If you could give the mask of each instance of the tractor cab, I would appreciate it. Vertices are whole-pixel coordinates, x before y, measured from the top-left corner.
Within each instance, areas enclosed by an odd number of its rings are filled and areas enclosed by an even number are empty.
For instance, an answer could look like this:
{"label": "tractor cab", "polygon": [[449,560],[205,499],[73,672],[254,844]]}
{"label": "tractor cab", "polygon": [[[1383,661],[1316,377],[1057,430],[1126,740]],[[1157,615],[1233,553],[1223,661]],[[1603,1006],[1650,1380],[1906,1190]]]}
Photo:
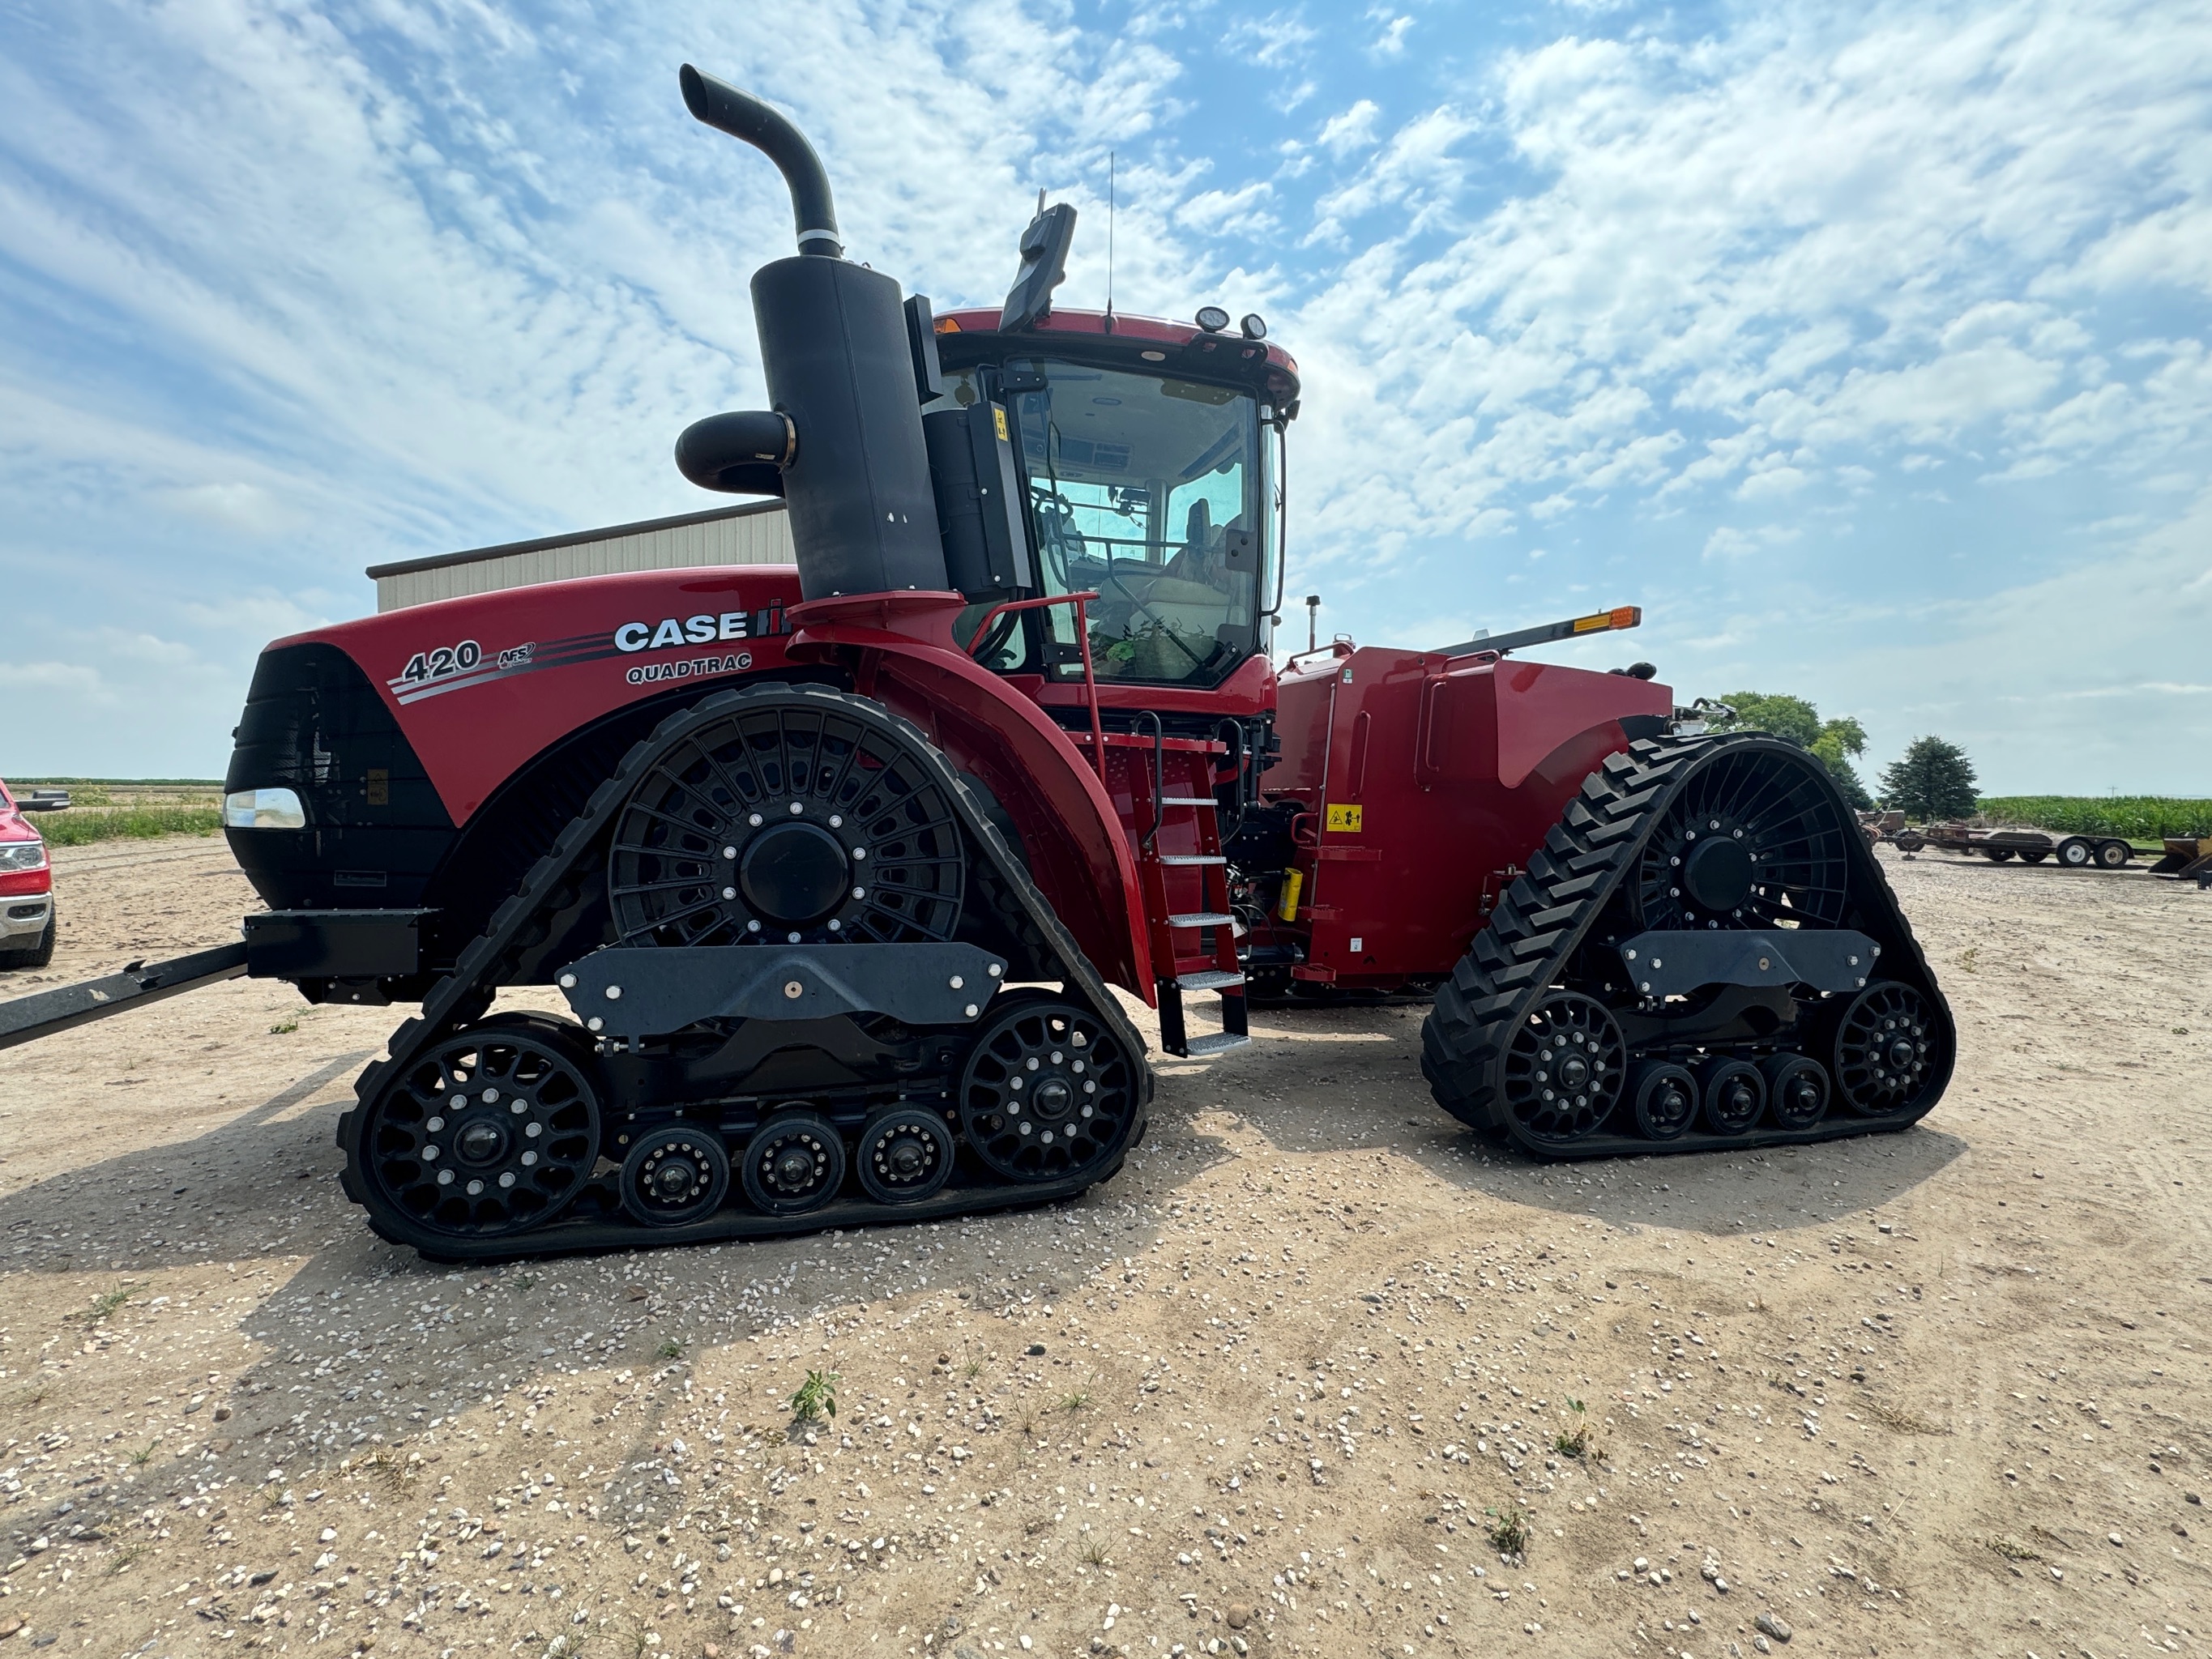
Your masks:
{"label": "tractor cab", "polygon": [[[1011,473],[1022,495],[1027,556],[1006,596],[1096,593],[1082,610],[1093,675],[1106,702],[1172,708],[1183,698],[1113,696],[1115,687],[1174,688],[1197,694],[1218,692],[1249,665],[1264,665],[1281,598],[1284,434],[1299,398],[1296,363],[1267,342],[1256,316],[1231,333],[1225,313],[1208,308],[1195,325],[1097,313],[1054,311],[1017,331],[1001,329],[1002,313],[958,311],[934,319],[945,399],[963,411],[988,407],[1010,452]],[[979,660],[1002,673],[1041,675],[1048,685],[1082,678],[1083,653],[1074,605],[1003,611],[985,598],[963,622]]]}

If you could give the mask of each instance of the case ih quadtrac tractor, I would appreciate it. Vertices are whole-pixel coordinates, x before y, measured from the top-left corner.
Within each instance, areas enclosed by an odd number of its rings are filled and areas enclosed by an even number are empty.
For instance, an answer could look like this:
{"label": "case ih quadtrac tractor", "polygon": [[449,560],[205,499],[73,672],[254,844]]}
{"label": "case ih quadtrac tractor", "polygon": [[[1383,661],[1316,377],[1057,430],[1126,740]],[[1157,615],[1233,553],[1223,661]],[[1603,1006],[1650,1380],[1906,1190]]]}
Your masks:
{"label": "case ih quadtrac tractor", "polygon": [[[259,659],[229,769],[230,844],[270,909],[247,919],[246,945],[114,981],[102,1008],[231,971],[289,978],[312,1000],[416,1003],[341,1122],[345,1188],[383,1237],[447,1259],[740,1236],[955,1213],[1069,1195],[1112,1175],[1143,1131],[1153,1079],[1115,986],[1157,1007],[1165,1049],[1199,1056],[1247,1042],[1247,1004],[1432,993],[1421,1066],[1447,1111],[1545,1158],[1798,1142],[1909,1125],[1930,1109],[1953,1065],[1948,1013],[1854,817],[1814,758],[1771,738],[1692,735],[1646,665],[1607,674],[1526,660],[1516,650],[1638,621],[1629,610],[1430,652],[1330,646],[1270,665],[1282,580],[1283,442],[1301,394],[1296,365],[1254,319],[1201,311],[1196,326],[1051,308],[1075,220],[1066,205],[1039,211],[1005,309],[937,315],[888,276],[843,258],[828,180],[805,137],[765,104],[686,67],[681,88],[694,116],[765,151],[790,185],[799,249],[751,281],[770,409],[702,420],[676,446],[683,473],[707,489],[782,497],[797,562],[563,580],[416,606],[276,642]],[[491,1010],[502,987],[550,983],[574,1018]],[[44,1030],[96,1012],[81,987],[44,1011]]]}

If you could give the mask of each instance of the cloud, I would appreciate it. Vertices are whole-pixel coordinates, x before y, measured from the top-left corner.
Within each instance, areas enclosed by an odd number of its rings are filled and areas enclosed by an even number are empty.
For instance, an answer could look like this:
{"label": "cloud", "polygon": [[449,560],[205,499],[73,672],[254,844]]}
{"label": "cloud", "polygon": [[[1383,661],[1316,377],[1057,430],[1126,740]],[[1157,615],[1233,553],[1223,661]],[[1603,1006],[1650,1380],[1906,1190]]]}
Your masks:
{"label": "cloud", "polygon": [[1379,106],[1370,100],[1361,99],[1348,109],[1324,122],[1316,142],[1340,159],[1357,149],[1371,147],[1376,141],[1376,124],[1381,113]]}

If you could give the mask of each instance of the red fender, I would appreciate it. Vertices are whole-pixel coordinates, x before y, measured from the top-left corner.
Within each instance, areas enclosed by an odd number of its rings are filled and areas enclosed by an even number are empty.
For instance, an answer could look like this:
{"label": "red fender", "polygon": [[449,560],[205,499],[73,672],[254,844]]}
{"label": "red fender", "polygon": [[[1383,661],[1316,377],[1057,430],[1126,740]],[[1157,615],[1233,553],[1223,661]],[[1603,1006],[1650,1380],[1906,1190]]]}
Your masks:
{"label": "red fender", "polygon": [[856,690],[916,724],[957,766],[983,780],[1019,830],[1035,883],[1101,975],[1154,1004],[1157,999],[1149,969],[1147,921],[1133,852],[1103,781],[1068,736],[1036,702],[975,663],[955,642],[951,625],[967,603],[958,593],[916,592],[817,599],[792,608],[786,613],[798,630],[787,643],[789,659],[842,662],[852,675]]}

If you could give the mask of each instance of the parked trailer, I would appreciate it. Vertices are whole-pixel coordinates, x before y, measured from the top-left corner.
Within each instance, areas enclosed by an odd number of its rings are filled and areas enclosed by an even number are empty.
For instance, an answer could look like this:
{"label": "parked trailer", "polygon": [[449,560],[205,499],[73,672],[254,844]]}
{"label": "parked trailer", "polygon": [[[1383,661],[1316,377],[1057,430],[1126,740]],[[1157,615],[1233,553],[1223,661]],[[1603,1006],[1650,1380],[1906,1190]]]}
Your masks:
{"label": "parked trailer", "polygon": [[2080,835],[2055,836],[2033,829],[2009,827],[1986,828],[1954,821],[1924,827],[1917,833],[1924,844],[1960,854],[1978,854],[2000,864],[2015,859],[2034,865],[2053,857],[2068,867],[2116,869],[2125,867],[2135,855],[2131,844],[2124,838]]}
{"label": "parked trailer", "polygon": [[2164,855],[2148,869],[2152,875],[2195,880],[2201,889],[2212,888],[2212,837],[2171,837],[2163,838]]}

